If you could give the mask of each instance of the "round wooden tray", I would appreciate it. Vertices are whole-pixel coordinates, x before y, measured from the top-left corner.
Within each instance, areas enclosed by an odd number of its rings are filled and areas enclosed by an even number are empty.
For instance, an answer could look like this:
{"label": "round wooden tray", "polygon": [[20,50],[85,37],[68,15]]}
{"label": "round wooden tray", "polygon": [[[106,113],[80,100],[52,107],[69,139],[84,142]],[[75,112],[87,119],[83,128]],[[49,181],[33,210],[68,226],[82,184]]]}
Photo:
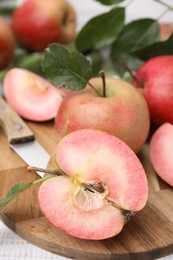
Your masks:
{"label": "round wooden tray", "polygon": [[[70,236],[57,229],[47,221],[40,210],[37,199],[38,185],[31,187],[11,202],[0,215],[1,220],[18,235],[35,245],[53,253],[67,257],[81,260],[89,258],[93,260],[122,259],[153,259],[173,253],[173,205],[172,201],[173,195],[173,189],[160,180],[155,173],[150,163],[148,152],[148,145],[146,144],[138,155],[144,166],[148,179],[150,191],[148,203],[143,210],[136,214],[134,218],[125,225],[123,230],[120,234],[113,238],[100,241],[93,241],[78,239]],[[4,196],[10,187],[18,182],[27,181],[31,181],[39,178],[34,172],[30,173],[27,172],[25,163],[9,148],[6,140],[2,132],[0,132],[1,153],[0,160],[0,196]],[[29,125],[36,134],[36,138],[47,150],[51,154],[56,149],[56,140],[52,124],[44,124],[40,125],[31,123]]]}

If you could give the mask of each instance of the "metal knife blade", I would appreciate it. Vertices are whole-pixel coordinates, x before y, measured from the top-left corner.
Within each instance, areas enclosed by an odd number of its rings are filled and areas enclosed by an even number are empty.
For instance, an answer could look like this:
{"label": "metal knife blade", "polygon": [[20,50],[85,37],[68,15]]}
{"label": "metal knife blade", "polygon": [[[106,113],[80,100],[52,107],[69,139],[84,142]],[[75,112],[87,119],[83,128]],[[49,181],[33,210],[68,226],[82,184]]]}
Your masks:
{"label": "metal knife blade", "polygon": [[[3,128],[8,140],[9,145],[28,165],[35,166],[41,168],[46,168],[48,162],[50,158],[50,156],[47,152],[35,139],[34,133],[31,130],[25,123],[22,119],[10,106],[4,99],[0,97],[0,124],[2,128]],[[38,172],[37,173],[40,177],[44,177],[44,173]]]}

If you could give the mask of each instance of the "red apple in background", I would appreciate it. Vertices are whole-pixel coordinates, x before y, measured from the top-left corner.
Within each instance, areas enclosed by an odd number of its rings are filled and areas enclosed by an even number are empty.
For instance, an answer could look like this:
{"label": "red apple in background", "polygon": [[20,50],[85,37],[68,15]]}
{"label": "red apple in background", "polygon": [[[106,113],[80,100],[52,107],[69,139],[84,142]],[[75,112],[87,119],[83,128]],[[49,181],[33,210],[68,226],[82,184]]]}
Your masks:
{"label": "red apple in background", "polygon": [[173,125],[169,123],[165,123],[159,127],[154,133],[151,139],[150,144],[150,155],[151,161],[156,172],[162,179],[170,185],[173,186],[173,161],[171,157],[172,157],[173,153]]}
{"label": "red apple in background", "polygon": [[21,116],[26,119],[34,121],[46,121],[54,118],[61,103],[64,95],[64,92],[59,89],[55,88],[50,82],[38,75],[27,70],[18,68],[13,68],[8,71],[5,76],[3,84],[3,89],[5,98],[15,111]]}
{"label": "red apple in background", "polygon": [[[144,98],[135,88],[126,82],[121,80],[110,78],[106,78],[106,97],[98,96],[94,90],[88,85],[83,91],[72,91],[65,97],[57,114],[55,121],[55,128],[58,135],[58,139],[60,139],[69,133],[79,129],[88,128],[103,130],[108,132],[120,138],[132,148],[136,152],[140,150],[148,135],[150,123],[148,107]],[[101,94],[102,92],[102,82],[100,78],[94,78],[89,81]]]}
{"label": "red apple in background", "polygon": [[159,56],[152,58],[147,61],[140,67],[135,76],[139,81],[133,80],[132,84],[139,88],[143,89],[143,94],[148,104],[151,116],[151,120],[155,126],[159,126],[165,122],[173,123],[173,55],[169,55],[165,56]]}
{"label": "red apple in background", "polygon": [[67,1],[63,0],[27,0],[20,6],[14,11],[12,18],[12,27],[19,41],[27,48],[33,51],[42,51],[51,43],[56,42],[64,44],[68,44],[72,42],[75,38],[76,32],[76,14],[73,8]]}
{"label": "red apple in background", "polygon": [[173,32],[173,23],[162,23],[158,26],[160,26],[160,39],[162,40],[166,40]]}
{"label": "red apple in background", "polygon": [[7,21],[2,17],[0,17],[0,69],[2,69],[6,67],[12,62],[14,55],[16,44],[15,37],[11,28]]}
{"label": "red apple in background", "polygon": [[146,176],[143,168],[137,156],[126,144],[116,137],[105,132],[97,130],[87,129],[82,129],[74,132],[64,137],[58,145],[56,156],[56,162],[63,174],[62,176],[54,177],[42,183],[40,187],[38,196],[41,209],[48,220],[54,225],[70,235],[84,239],[98,240],[108,238],[117,235],[122,229],[125,223],[133,217],[134,213],[140,210],[145,206],[148,196],[148,185]]}

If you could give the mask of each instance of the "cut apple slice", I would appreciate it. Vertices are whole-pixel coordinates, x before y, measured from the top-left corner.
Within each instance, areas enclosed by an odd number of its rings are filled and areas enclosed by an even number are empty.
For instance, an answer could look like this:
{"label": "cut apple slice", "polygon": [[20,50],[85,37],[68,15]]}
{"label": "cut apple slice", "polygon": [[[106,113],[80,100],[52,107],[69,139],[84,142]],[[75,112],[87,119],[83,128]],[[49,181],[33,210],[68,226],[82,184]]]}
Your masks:
{"label": "cut apple slice", "polygon": [[116,137],[108,133],[98,130],[85,129],[78,130],[64,137],[58,145],[56,161],[58,165],[65,175],[52,178],[44,182],[40,187],[38,196],[41,209],[49,221],[57,227],[69,234],[73,236],[85,239],[98,240],[108,238],[117,235],[122,229],[125,223],[133,216],[135,212],[142,209],[146,205],[148,194],[148,184],[144,170],[136,154],[122,141]]}
{"label": "cut apple slice", "polygon": [[171,158],[171,157],[173,153],[173,125],[169,123],[165,123],[159,127],[154,133],[151,139],[150,144],[150,156],[152,164],[157,174],[166,182],[170,185],[173,186],[173,162]]}
{"label": "cut apple slice", "polygon": [[63,98],[64,94],[63,90],[57,89],[47,80],[40,76],[27,70],[18,68],[13,68],[8,71],[4,79],[3,85],[4,89],[4,95],[7,101],[18,114],[24,118],[29,120],[36,121],[46,121],[54,118],[56,115]]}

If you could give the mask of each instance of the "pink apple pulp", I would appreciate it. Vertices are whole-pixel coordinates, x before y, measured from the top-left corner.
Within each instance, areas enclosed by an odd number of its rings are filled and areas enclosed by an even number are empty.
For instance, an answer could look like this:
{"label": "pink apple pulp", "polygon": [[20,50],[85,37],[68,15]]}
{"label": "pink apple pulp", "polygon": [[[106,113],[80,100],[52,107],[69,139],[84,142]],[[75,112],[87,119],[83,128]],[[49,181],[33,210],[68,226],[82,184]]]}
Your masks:
{"label": "pink apple pulp", "polygon": [[45,121],[53,119],[56,115],[61,103],[63,99],[64,92],[58,89],[47,80],[40,76],[27,70],[18,68],[11,68],[5,76],[3,84],[4,95],[6,99],[13,109],[21,116],[26,119],[34,121]]}
{"label": "pink apple pulp", "polygon": [[42,183],[40,187],[38,196],[41,209],[48,220],[56,227],[73,236],[85,239],[97,240],[104,239],[117,235],[122,229],[124,225],[134,214],[145,206],[148,196],[148,185],[146,176],[143,167],[135,153],[122,141],[118,138],[108,133],[99,130],[89,129],[83,129],[74,132],[64,137],[58,145],[56,156],[56,162],[61,170],[64,174],[61,176],[54,177]]}
{"label": "pink apple pulp", "polygon": [[173,153],[173,125],[169,123],[165,123],[159,127],[154,133],[151,139],[150,144],[150,155],[151,161],[156,172],[162,179],[170,185],[173,186],[173,162],[171,158]]}

